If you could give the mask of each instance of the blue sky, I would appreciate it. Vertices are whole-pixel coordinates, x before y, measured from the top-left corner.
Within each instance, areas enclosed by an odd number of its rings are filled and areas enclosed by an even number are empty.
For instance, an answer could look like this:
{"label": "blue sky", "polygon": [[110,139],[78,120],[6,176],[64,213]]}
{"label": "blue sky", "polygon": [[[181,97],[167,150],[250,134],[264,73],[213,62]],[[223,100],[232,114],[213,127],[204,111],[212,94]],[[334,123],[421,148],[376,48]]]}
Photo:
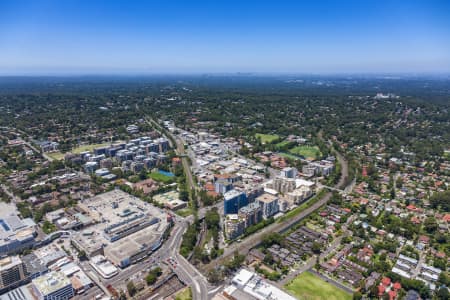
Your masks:
{"label": "blue sky", "polygon": [[372,72],[450,72],[450,1],[400,1],[367,0],[353,1],[262,1],[173,1],[169,0],[153,1],[98,1],[94,0],[78,1],[69,0],[41,1],[1,0],[0,5],[0,74],[57,73],[156,73],[199,72],[284,72],[307,73]]}

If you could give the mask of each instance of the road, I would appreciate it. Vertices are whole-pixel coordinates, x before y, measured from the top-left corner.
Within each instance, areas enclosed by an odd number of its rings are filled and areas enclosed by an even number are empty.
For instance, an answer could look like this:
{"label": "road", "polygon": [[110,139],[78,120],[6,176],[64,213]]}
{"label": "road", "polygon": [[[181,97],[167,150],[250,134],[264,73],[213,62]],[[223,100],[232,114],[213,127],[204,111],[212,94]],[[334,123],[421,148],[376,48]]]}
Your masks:
{"label": "road", "polygon": [[1,188],[4,192],[5,193],[12,199],[12,202],[16,204],[20,202],[21,200],[20,198],[13,194],[5,184],[1,184],[0,186]]}
{"label": "road", "polygon": [[[332,193],[328,192],[320,199],[312,205],[301,212],[297,215],[282,223],[275,222],[254,234],[244,239],[239,243],[235,243],[224,249],[224,254],[203,267],[204,270],[210,270],[230,259],[236,251],[241,254],[246,254],[253,248],[259,244],[261,240],[267,233],[276,232],[282,232],[290,228],[311,214],[324,205],[330,200]],[[341,164],[341,176],[339,182],[334,186],[339,189],[344,187],[346,178],[348,175],[348,163],[341,154],[337,153],[337,158]]]}
{"label": "road", "polygon": [[178,221],[179,227],[174,229],[171,240],[166,242],[167,250],[164,251],[163,258],[167,258],[172,257],[177,263],[176,267],[172,269],[178,276],[181,280],[185,282],[187,285],[192,287],[193,299],[209,300],[209,292],[210,288],[206,278],[192,265],[181,255],[179,254],[179,250],[182,241],[182,237],[188,227],[188,223],[184,220],[180,220],[182,221]]}

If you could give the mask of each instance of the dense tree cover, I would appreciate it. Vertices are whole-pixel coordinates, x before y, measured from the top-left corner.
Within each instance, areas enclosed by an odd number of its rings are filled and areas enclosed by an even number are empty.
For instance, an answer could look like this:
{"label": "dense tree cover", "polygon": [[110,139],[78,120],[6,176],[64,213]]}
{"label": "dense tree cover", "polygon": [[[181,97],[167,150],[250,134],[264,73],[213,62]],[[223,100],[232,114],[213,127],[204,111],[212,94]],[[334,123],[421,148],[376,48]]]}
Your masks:
{"label": "dense tree cover", "polygon": [[145,278],[147,285],[151,285],[155,283],[160,275],[162,275],[162,271],[160,267],[155,267],[157,268],[152,269]]}
{"label": "dense tree cover", "polygon": [[181,245],[180,250],[180,254],[186,257],[193,251],[195,246],[197,242],[197,237],[199,232],[200,226],[200,222],[196,219],[193,224],[189,225],[189,226],[186,232],[183,236],[182,244]]}
{"label": "dense tree cover", "polygon": [[445,212],[450,212],[450,190],[449,190],[442,192],[433,194],[429,199],[431,207],[435,208],[440,209]]}
{"label": "dense tree cover", "polygon": [[[64,151],[81,142],[95,142],[122,138],[126,125],[137,122],[141,128],[149,125],[142,121],[146,115],[174,119],[177,124],[189,126],[193,117],[198,121],[212,121],[211,128],[228,135],[251,138],[257,133],[276,133],[282,137],[292,134],[311,137],[313,143],[316,136],[320,131],[324,141],[336,139],[347,143],[351,146],[382,140],[391,154],[399,154],[402,146],[405,151],[415,152],[417,161],[430,157],[442,155],[443,147],[449,144],[450,136],[448,89],[448,80],[440,78],[408,77],[392,80],[373,77],[359,77],[351,79],[340,77],[303,77],[295,80],[291,77],[254,77],[250,76],[226,77],[179,76],[174,77],[120,78],[71,78],[5,79],[1,80],[0,106],[2,110],[0,125],[15,127],[26,131],[37,139],[45,139],[57,135]],[[377,92],[392,92],[400,95],[399,99],[373,99]],[[328,148],[316,142],[324,155]]]}
{"label": "dense tree cover", "polygon": [[264,235],[261,241],[261,247],[262,245],[263,249],[267,249],[274,244],[282,245],[283,243],[284,237],[280,234],[276,232],[272,232]]}
{"label": "dense tree cover", "polygon": [[137,289],[133,281],[129,280],[126,285],[126,286],[128,293],[131,297],[135,295],[137,291]]}

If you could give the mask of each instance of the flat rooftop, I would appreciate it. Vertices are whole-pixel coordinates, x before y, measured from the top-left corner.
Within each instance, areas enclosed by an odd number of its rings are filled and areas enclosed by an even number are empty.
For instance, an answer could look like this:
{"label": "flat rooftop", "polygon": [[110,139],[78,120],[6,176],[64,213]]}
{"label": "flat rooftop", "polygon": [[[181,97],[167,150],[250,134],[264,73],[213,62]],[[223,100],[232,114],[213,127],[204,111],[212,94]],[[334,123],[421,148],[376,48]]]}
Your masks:
{"label": "flat rooftop", "polygon": [[18,265],[19,265],[23,262],[22,261],[18,256],[10,256],[0,259],[0,272],[4,270],[6,270]]}
{"label": "flat rooftop", "polygon": [[158,202],[162,204],[166,204],[171,202],[174,201],[179,200],[179,193],[176,191],[170,191],[165,193],[156,195],[153,198],[153,200]]}
{"label": "flat rooftop", "polygon": [[0,202],[0,246],[8,244],[17,241],[22,242],[33,238],[33,235],[35,231],[34,227],[36,224],[30,219],[22,219],[18,216],[19,212],[14,204]]}
{"label": "flat rooftop", "polygon": [[126,258],[128,258],[144,250],[149,249],[158,242],[168,226],[166,212],[156,207],[120,190],[114,190],[86,200],[79,204],[80,208],[90,215],[90,216],[96,223],[75,234],[73,240],[89,254],[101,249],[104,249],[105,256],[116,264]]}
{"label": "flat rooftop", "polygon": [[257,201],[265,202],[266,203],[270,203],[278,199],[279,198],[275,196],[267,193],[265,193],[261,195],[256,198]]}
{"label": "flat rooftop", "polygon": [[37,290],[39,290],[42,295],[47,295],[56,291],[66,286],[71,284],[70,280],[65,274],[61,272],[54,271],[47,274],[41,276],[37,278],[32,281]]}

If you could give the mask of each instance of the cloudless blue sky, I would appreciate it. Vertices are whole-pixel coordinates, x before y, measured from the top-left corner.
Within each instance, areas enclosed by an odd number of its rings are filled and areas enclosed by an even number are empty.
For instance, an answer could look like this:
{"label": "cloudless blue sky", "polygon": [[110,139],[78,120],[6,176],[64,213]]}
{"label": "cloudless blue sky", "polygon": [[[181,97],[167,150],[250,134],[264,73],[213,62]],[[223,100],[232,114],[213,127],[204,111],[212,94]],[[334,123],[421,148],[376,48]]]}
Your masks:
{"label": "cloudless blue sky", "polygon": [[236,1],[232,0],[190,1],[124,1],[68,0],[42,1],[0,0],[0,74],[55,73],[122,73],[199,72],[444,72],[450,71],[450,1],[414,0],[304,1]]}

